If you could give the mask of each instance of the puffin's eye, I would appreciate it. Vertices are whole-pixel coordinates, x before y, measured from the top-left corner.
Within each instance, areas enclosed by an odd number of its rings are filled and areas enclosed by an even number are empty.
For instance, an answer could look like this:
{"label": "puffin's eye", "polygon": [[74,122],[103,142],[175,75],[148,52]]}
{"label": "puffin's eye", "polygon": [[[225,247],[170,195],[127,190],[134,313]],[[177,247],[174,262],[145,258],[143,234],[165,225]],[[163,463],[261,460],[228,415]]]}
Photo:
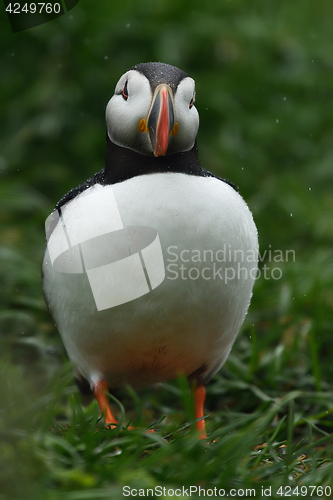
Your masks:
{"label": "puffin's eye", "polygon": [[191,109],[194,103],[194,99],[192,96],[192,98],[189,105],[189,109]]}
{"label": "puffin's eye", "polygon": [[125,101],[126,100],[127,102],[128,96],[128,92],[127,85],[128,81],[126,81],[125,85],[122,92],[122,95]]}

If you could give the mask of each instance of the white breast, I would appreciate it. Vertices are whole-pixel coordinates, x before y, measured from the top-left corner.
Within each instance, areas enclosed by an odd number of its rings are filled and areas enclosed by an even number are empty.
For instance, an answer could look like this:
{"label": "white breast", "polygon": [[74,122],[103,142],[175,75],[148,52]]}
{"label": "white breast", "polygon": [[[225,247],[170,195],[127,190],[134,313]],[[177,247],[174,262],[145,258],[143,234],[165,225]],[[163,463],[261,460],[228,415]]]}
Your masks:
{"label": "white breast", "polygon": [[[54,254],[62,252],[64,220],[60,220],[53,231],[52,247],[45,254],[43,266],[45,295],[68,353],[82,375],[92,382],[98,377],[104,379],[111,388],[126,383],[139,387],[173,378],[180,373],[188,375],[200,369],[207,375],[216,371],[226,359],[245,316],[251,297],[257,266],[258,245],[257,232],[251,213],[241,196],[225,183],[213,177],[205,178],[173,173],[143,175],[111,186],[94,185],[67,204],[63,209],[69,240],[73,238],[77,258],[83,260],[82,272],[71,272],[71,264],[65,273],[56,269]],[[151,237],[145,240],[146,248],[154,241],[153,251],[145,253],[140,247],[114,252],[114,240],[110,239],[110,264],[107,264],[106,239],[98,240],[98,235],[138,226],[152,228]],[[90,238],[103,242],[104,247],[89,246],[90,253],[100,253],[100,269],[92,271],[95,281],[94,286],[103,288],[94,291],[88,270],[83,270],[87,261],[84,244]],[[154,264],[160,273],[158,280],[149,267],[153,255],[158,256],[159,243],[162,250],[161,260]],[[117,281],[108,278],[108,274],[118,273]],[[98,307],[97,295],[106,307]],[[118,298],[118,305],[107,306]],[[145,278],[148,282],[148,291],[144,288]],[[134,299],[128,292],[131,287]],[[146,269],[141,268],[146,261]]]}

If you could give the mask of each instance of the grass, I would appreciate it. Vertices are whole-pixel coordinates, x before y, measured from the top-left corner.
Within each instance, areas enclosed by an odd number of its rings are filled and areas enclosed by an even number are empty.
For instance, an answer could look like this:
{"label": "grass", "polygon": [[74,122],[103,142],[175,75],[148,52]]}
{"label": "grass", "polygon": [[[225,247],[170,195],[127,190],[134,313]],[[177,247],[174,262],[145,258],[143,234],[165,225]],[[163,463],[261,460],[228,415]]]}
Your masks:
{"label": "grass", "polygon": [[[262,342],[253,326],[245,327],[226,365],[213,379],[208,388],[206,422],[210,444],[198,440],[192,429],[193,415],[187,382],[183,379],[135,394],[131,388],[118,394],[120,401],[112,397],[111,403],[120,417],[120,425],[114,430],[105,429],[96,402],[82,406],[78,392],[72,381],[71,368],[66,361],[39,396],[33,398],[21,371],[9,361],[2,366],[1,399],[5,410],[1,414],[1,455],[3,463],[1,478],[6,498],[95,499],[122,498],[124,485],[132,489],[163,488],[172,489],[198,487],[205,488],[255,490],[258,497],[262,489],[271,488],[273,498],[279,498],[278,489],[287,486],[309,494],[311,486],[332,487],[333,457],[332,386],[322,378],[317,381],[312,359],[318,353],[312,352],[311,327],[287,317],[271,327],[283,341],[273,347],[266,341]],[[149,427],[158,428],[155,433],[145,434],[144,430]],[[140,428],[133,431],[125,430],[129,423]],[[321,498],[320,489],[311,496]]]}
{"label": "grass", "polygon": [[[35,29],[13,35],[3,15],[0,21],[1,55],[0,198],[0,500],[43,499],[73,500],[123,498],[123,487],[153,489],[159,486],[175,490],[179,488],[240,489],[237,496],[260,497],[282,498],[282,494],[307,498],[331,498],[333,470],[333,371],[332,356],[333,262],[332,145],[333,115],[332,2],[306,0],[209,2],[163,2],[91,3],[82,0],[72,13]],[[227,362],[207,387],[206,422],[210,444],[198,441],[193,430],[193,404],[184,378],[136,394],[131,388],[115,393],[111,403],[123,424],[113,430],[105,429],[95,401],[83,405],[73,381],[72,371],[41,295],[40,266],[44,246],[43,223],[61,195],[102,167],[104,151],[104,107],[120,75],[133,64],[150,60],[163,60],[187,70],[197,81],[197,105],[201,120],[198,143],[203,166],[236,183],[251,209],[258,227],[261,254],[266,256],[260,264],[262,275],[256,283],[249,313]],[[268,250],[282,252],[282,262],[269,258]],[[282,270],[281,279],[274,279],[270,272],[275,266]],[[144,430],[153,425],[159,431],[145,435]],[[295,258],[285,259],[287,249],[295,251]],[[125,430],[130,421],[138,430]],[[265,264],[271,270],[264,279]]]}

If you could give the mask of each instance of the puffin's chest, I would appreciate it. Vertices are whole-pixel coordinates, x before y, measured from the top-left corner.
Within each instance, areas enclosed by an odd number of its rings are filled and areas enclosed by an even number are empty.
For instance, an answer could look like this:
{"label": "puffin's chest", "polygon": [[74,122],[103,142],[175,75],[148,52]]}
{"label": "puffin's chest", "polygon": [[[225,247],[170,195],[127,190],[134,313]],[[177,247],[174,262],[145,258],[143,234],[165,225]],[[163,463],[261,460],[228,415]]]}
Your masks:
{"label": "puffin's chest", "polygon": [[[235,286],[244,279],[252,282],[254,277],[248,275],[257,264],[257,232],[250,212],[244,201],[230,186],[215,178],[205,178],[179,174],[163,174],[140,176],[114,185],[94,185],[62,207],[60,213],[53,213],[47,222],[48,257],[44,262],[44,273],[54,275],[59,285],[58,293],[66,296],[70,280],[79,285],[78,275],[87,275],[97,311],[108,309],[134,300],[154,290],[163,283],[166,293],[185,293],[194,300],[219,293],[231,297]],[[80,295],[72,299],[80,306]],[[246,276],[236,275],[238,269]]]}
{"label": "puffin's chest", "polygon": [[[182,367],[189,373],[211,358],[221,359],[228,351],[246,313],[255,276],[258,246],[256,229],[250,212],[244,201],[230,186],[215,178],[202,178],[179,174],[153,174],[135,178],[110,186],[95,185],[61,208],[61,217],[50,236],[43,266],[45,294],[70,357],[80,366],[82,372],[88,374],[88,365],[96,371],[103,365],[103,372],[107,371],[111,359],[114,373],[129,373],[133,366],[141,367],[152,360],[151,352],[158,353],[158,360],[162,357],[161,378],[167,380],[171,373]],[[134,383],[136,370],[128,380]],[[155,360],[152,371],[156,372]]]}
{"label": "puffin's chest", "polygon": [[[164,173],[141,176],[113,185],[104,186],[97,184],[88,189],[62,207],[60,214],[54,212],[47,221],[48,249],[53,268],[59,272],[80,273],[86,271],[91,278],[97,273],[96,269],[100,269],[98,279],[101,272],[112,268],[113,273],[134,270],[141,267],[140,262],[154,283],[161,280],[162,275],[157,268],[169,264],[192,262],[198,266],[221,262],[227,263],[248,257],[245,253],[256,249],[257,243],[256,229],[251,214],[242,198],[228,185],[215,178],[205,178],[173,173],[168,175]],[[235,258],[235,251],[239,251],[239,257]]]}

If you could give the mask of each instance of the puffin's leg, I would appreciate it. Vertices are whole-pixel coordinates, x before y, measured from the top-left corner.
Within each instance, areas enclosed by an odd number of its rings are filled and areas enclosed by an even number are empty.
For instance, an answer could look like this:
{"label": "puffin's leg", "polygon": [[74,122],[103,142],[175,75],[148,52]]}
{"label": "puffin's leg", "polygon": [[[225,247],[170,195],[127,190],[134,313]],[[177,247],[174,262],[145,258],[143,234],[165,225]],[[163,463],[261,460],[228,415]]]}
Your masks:
{"label": "puffin's leg", "polygon": [[[194,391],[195,407],[195,419],[203,418],[204,414],[204,405],[206,394],[206,388],[202,385],[196,386]],[[207,436],[205,428],[205,419],[196,422],[196,428],[199,433],[199,439],[207,439]]]}
{"label": "puffin's leg", "polygon": [[107,383],[104,380],[100,379],[94,384],[93,391],[94,395],[103,414],[105,423],[106,426],[110,426],[111,429],[115,428],[118,423],[111,410],[108,399],[107,394],[109,391]]}
{"label": "puffin's leg", "polygon": [[[114,416],[111,410],[108,399],[107,394],[109,390],[107,383],[104,380],[100,379],[93,385],[93,391],[94,395],[103,414],[105,425],[109,428],[114,429],[118,423],[117,419]],[[155,429],[150,429],[145,432],[150,433],[155,432]],[[135,428],[129,425],[126,430],[132,430]]]}

